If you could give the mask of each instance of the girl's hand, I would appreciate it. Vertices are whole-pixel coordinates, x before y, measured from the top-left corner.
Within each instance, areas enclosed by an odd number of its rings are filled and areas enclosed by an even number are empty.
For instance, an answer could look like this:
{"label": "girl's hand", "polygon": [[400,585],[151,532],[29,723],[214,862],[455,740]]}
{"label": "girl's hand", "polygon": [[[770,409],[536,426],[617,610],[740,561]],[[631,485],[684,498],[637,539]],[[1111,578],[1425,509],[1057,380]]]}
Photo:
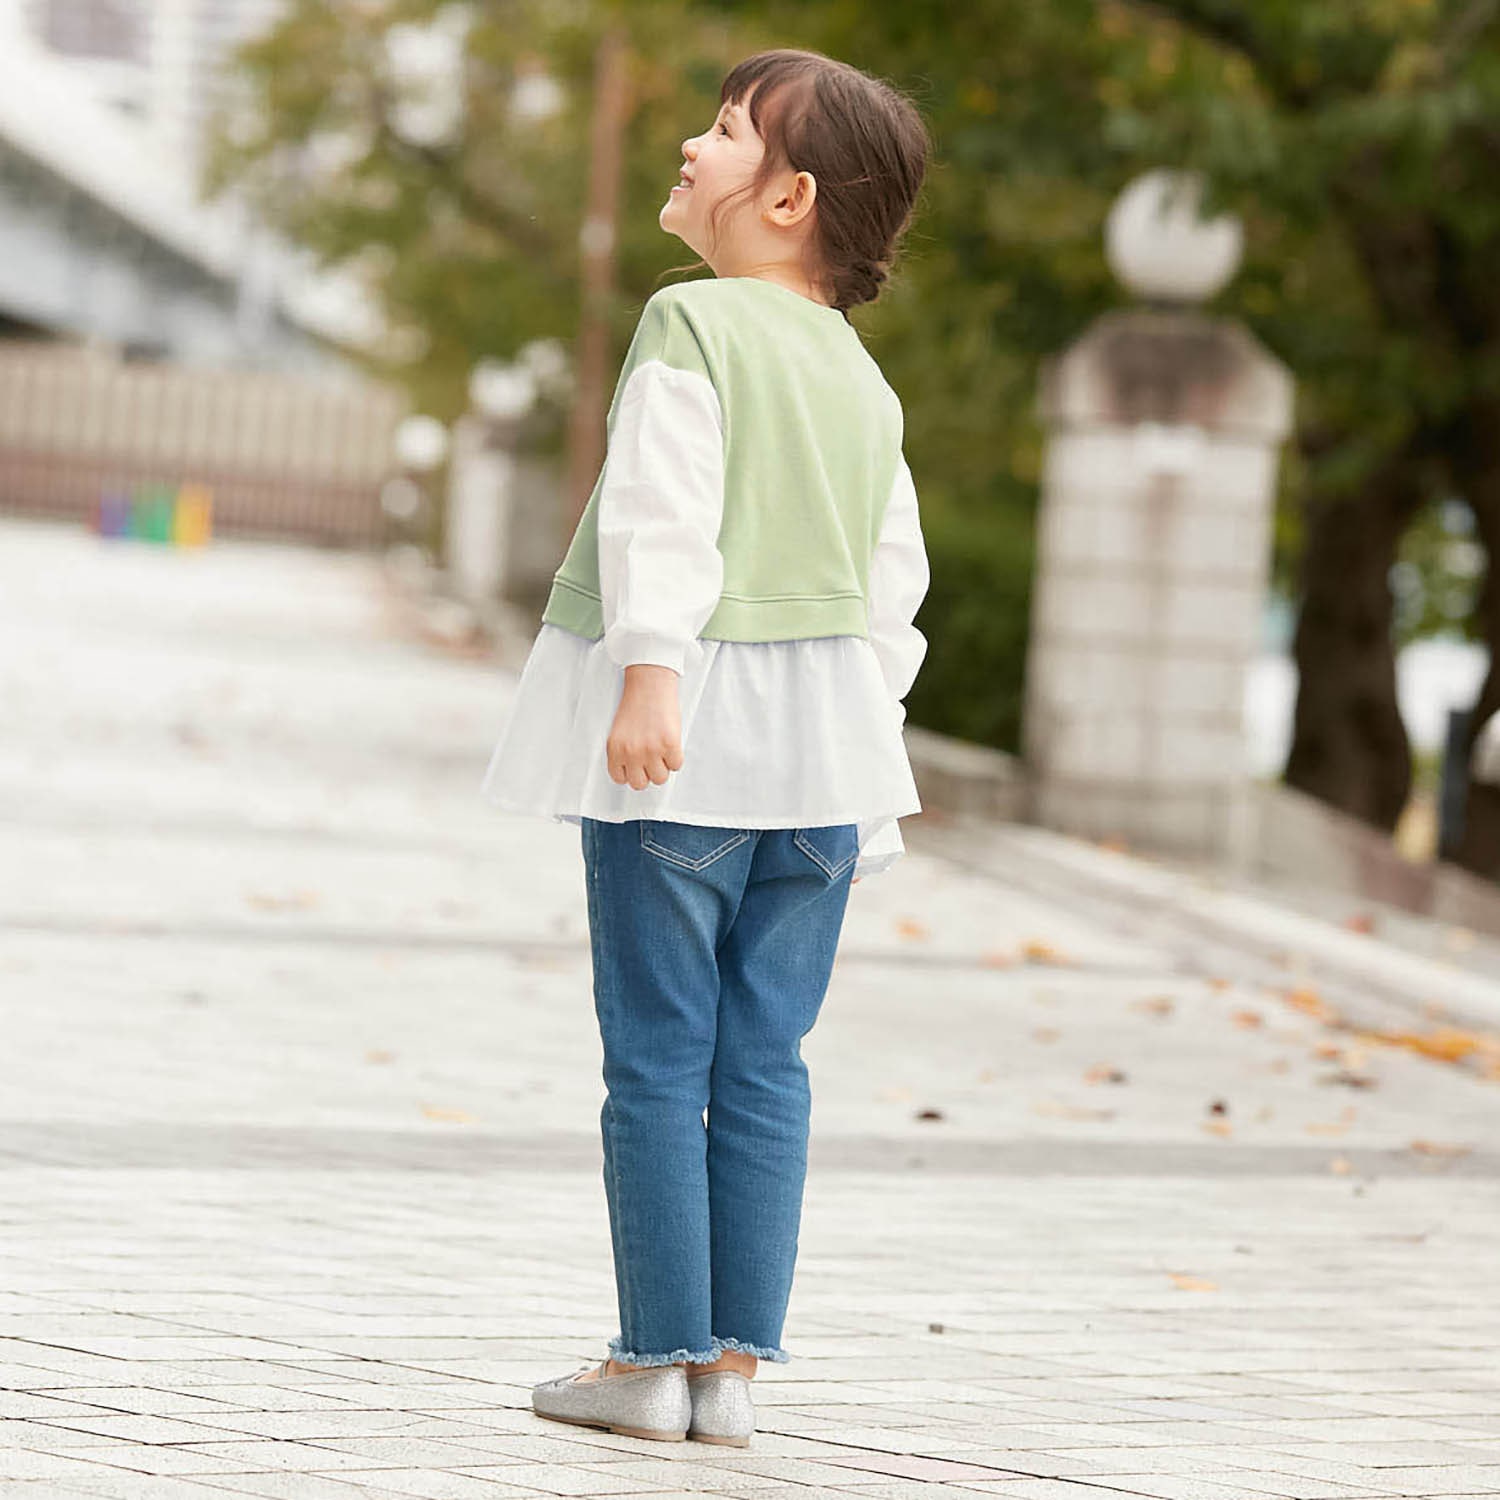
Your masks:
{"label": "girl's hand", "polygon": [[608,772],[613,781],[641,791],[649,784],[663,785],[671,772],[683,766],[678,693],[678,674],[669,667],[642,662],[624,668],[624,688],[606,744]]}

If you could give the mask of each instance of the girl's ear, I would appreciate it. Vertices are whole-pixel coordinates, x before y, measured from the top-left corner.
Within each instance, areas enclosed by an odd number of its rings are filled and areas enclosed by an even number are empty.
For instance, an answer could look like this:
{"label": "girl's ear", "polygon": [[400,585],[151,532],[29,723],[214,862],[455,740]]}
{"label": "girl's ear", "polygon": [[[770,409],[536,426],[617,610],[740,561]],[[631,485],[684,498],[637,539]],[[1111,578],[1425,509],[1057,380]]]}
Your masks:
{"label": "girl's ear", "polygon": [[804,170],[797,172],[787,185],[781,197],[775,200],[768,212],[781,225],[789,227],[801,221],[812,209],[816,196],[816,181],[811,173]]}

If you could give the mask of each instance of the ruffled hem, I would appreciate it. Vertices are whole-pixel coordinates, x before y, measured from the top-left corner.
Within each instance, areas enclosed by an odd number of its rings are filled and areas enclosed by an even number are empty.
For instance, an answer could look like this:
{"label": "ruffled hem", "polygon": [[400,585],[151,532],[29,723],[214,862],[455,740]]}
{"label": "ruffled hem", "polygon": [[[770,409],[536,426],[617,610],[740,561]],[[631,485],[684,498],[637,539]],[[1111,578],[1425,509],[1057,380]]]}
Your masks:
{"label": "ruffled hem", "polygon": [[743,810],[729,813],[700,811],[691,808],[671,810],[671,814],[646,812],[636,809],[604,808],[592,813],[526,802],[481,785],[480,796],[489,807],[500,813],[578,825],[585,816],[598,821],[616,823],[645,819],[690,823],[698,826],[771,829],[830,826],[852,822],[875,833],[892,821],[919,814],[925,810],[919,801],[873,812],[813,810],[799,815],[758,813]]}
{"label": "ruffled hem", "polygon": [[[855,879],[883,874],[905,855],[905,844],[899,828],[899,818],[921,812],[920,806],[905,812],[885,812],[865,818],[842,815],[828,822],[856,822],[860,831],[859,853],[853,873]],[[569,811],[553,811],[515,804],[508,804],[485,792],[485,798],[500,812],[516,816],[543,817],[556,824],[579,827],[585,815]],[[746,815],[704,815],[695,813],[677,820],[703,826],[740,828],[768,826],[762,821],[746,821]],[[770,826],[778,828],[828,826],[813,819],[805,819],[795,822],[780,820]],[[620,822],[628,819],[610,816],[599,821]]]}
{"label": "ruffled hem", "polygon": [[497,744],[479,784],[480,795],[495,811],[572,821],[584,815],[607,821],[650,819],[730,826],[823,826],[851,822],[868,825],[921,812],[921,801],[902,737],[903,707],[889,696],[875,650],[864,637],[838,636],[756,643],[701,641],[703,661],[690,664],[678,685],[685,764],[664,783],[635,790],[610,779],[604,751],[621,693],[622,671],[601,644],[544,623],[513,692]]}

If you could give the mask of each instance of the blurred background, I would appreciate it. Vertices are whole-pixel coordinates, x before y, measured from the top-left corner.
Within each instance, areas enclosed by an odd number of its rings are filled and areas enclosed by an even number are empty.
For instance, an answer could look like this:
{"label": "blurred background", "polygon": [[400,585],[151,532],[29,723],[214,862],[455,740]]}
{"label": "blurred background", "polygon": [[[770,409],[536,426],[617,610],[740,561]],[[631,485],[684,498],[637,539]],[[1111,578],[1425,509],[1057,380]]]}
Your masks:
{"label": "blurred background", "polygon": [[988,0],[973,4],[436,3],[432,0],[4,0],[0,5],[0,515],[88,526],[113,543],[219,547],[247,538],[378,552],[488,628],[531,629],[602,455],[604,409],[642,302],[668,278],[706,273],[656,222],[687,137],[712,120],[726,69],[764,46],[812,47],[889,79],[915,99],[937,153],[886,295],[851,316],[906,407],[905,449],[920,496],[933,584],[917,620],[931,648],[907,707],[910,730],[936,761],[948,740],[982,747],[1030,785],[997,807],[1101,838],[1298,865],[1320,841],[1421,866],[1438,858],[1488,881],[1500,873],[1500,817],[1486,727],[1500,700],[1492,659],[1500,612],[1487,561],[1500,528],[1500,6],[1486,0]]}

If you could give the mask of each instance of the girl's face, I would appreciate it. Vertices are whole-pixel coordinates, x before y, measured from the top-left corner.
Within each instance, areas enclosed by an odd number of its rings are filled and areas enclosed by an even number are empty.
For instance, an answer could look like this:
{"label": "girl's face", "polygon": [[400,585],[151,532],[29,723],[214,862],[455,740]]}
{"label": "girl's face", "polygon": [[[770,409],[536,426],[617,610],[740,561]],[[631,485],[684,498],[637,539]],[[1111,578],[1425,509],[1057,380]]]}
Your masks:
{"label": "girl's face", "polygon": [[[708,211],[714,203],[750,180],[764,155],[764,144],[753,129],[747,108],[750,95],[740,105],[724,104],[707,132],[684,141],[681,148],[685,159],[678,185],[671,188],[658,222],[712,264],[716,256],[710,256]],[[721,233],[729,238],[733,211],[720,215]],[[735,206],[735,212],[752,206],[742,198]]]}

